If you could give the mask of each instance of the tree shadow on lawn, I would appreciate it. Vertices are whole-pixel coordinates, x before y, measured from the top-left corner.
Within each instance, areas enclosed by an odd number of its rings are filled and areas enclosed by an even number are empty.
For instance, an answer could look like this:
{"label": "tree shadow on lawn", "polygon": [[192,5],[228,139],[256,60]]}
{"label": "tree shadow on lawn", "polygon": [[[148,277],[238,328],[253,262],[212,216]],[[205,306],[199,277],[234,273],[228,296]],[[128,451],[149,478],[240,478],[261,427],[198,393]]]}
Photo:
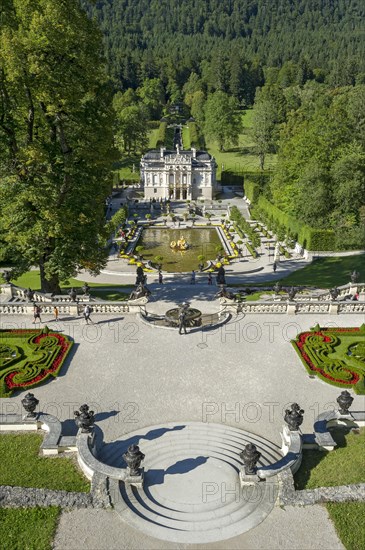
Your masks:
{"label": "tree shadow on lawn", "polygon": [[[316,468],[321,461],[326,458],[329,452],[336,452],[336,450],[330,451],[321,451],[313,449],[308,449],[303,451],[303,459],[300,467],[298,471],[294,476],[295,486],[296,490],[302,490],[307,488],[307,484],[310,478],[312,470]],[[351,427],[346,426],[327,428],[336,443],[338,448],[344,448],[347,446],[346,435],[351,432]]]}

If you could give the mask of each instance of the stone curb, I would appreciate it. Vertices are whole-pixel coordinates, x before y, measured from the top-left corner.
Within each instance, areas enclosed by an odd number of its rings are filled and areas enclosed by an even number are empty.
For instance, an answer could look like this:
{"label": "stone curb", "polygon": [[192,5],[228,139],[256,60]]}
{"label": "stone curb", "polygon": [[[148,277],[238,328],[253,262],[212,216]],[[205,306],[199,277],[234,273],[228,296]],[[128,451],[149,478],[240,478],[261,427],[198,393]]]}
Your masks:
{"label": "stone curb", "polygon": [[320,503],[333,502],[337,502],[341,503],[348,502],[365,502],[365,483],[353,484],[330,487],[321,487],[313,489],[295,490],[293,477],[289,469],[279,474],[279,492],[277,504],[280,506],[307,506]]}

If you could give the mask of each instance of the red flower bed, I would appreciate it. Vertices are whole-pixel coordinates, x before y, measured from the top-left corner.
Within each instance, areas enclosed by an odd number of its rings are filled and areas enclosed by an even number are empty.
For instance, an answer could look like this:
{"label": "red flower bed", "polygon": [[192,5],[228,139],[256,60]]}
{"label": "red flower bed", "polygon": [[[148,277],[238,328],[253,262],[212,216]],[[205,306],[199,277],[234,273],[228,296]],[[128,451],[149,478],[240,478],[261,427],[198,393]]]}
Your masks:
{"label": "red flower bed", "polygon": [[3,331],[5,333],[10,333],[9,336],[28,336],[28,343],[34,346],[36,352],[38,347],[42,350],[42,342],[50,337],[54,338],[57,341],[43,349],[50,351],[52,358],[50,362],[39,363],[37,359],[32,366],[34,369],[34,376],[29,380],[25,380],[21,382],[15,382],[14,379],[17,375],[22,375],[22,371],[17,364],[13,364],[13,370],[7,373],[3,379],[5,387],[2,392],[6,395],[10,392],[20,388],[26,388],[34,386],[47,379],[50,375],[55,376],[59,371],[64,361],[72,346],[72,341],[67,337],[61,334],[52,332],[42,332],[35,330],[18,329]]}
{"label": "red flower bed", "polygon": [[[305,332],[299,334],[296,340],[292,342],[306,367],[310,372],[314,372],[321,375],[320,376],[337,385],[354,386],[363,378],[360,373],[353,371],[350,365],[344,369],[352,375],[347,381],[341,378],[337,378],[328,373],[326,369],[326,356],[325,352],[322,356],[316,354],[318,350],[313,348],[313,343],[307,340],[314,336],[320,337],[322,341],[319,346],[323,343],[330,343],[332,340],[331,336],[325,334],[326,332],[331,333],[335,336],[338,333],[348,333],[359,332],[361,328],[355,327],[349,328],[325,328],[320,330]],[[313,356],[318,357],[318,363],[315,364],[309,354],[310,350],[313,350],[313,355]]]}

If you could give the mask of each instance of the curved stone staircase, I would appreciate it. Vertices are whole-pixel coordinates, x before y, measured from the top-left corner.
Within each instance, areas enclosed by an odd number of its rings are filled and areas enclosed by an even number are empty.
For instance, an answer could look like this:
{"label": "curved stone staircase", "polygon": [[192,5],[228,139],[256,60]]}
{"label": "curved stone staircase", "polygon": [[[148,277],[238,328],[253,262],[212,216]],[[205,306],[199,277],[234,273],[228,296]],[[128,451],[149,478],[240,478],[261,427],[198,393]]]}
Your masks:
{"label": "curved stone staircase", "polygon": [[259,466],[267,466],[282,458],[279,447],[267,440],[243,430],[216,424],[192,423],[168,424],[129,434],[127,439],[115,441],[103,447],[98,456],[100,460],[112,466],[123,465],[122,455],[130,444],[137,444],[146,456],[144,464],[145,472],[143,489],[110,479],[110,491],[115,509],[128,524],[153,537],[179,543],[205,543],[228,539],[247,531],[263,521],[273,507],[277,498],[278,486],[277,477],[241,488],[239,480],[239,470],[242,464],[239,454],[247,443],[253,442],[262,454]]}

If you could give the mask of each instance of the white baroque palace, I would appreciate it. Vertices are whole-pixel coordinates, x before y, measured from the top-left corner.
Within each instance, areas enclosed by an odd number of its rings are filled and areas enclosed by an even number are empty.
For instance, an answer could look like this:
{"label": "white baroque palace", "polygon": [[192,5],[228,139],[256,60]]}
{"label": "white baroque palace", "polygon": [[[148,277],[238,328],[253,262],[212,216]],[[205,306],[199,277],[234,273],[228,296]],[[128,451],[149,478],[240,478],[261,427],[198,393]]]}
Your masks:
{"label": "white baroque palace", "polygon": [[194,148],[190,150],[180,150],[178,145],[176,151],[162,149],[148,151],[141,159],[141,182],[144,188],[145,199],[161,199],[182,200],[213,199],[218,190],[216,179],[216,161],[207,151],[198,151]]}

